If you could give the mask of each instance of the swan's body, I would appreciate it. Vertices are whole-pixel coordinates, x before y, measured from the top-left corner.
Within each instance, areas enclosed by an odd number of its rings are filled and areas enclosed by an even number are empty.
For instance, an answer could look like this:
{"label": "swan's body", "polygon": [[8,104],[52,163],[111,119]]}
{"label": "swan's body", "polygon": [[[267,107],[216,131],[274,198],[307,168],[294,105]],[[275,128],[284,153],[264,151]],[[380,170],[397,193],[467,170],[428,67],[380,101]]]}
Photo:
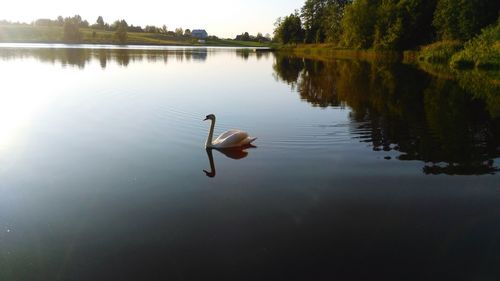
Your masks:
{"label": "swan's body", "polygon": [[251,143],[257,139],[249,136],[246,132],[240,130],[232,129],[227,131],[223,133],[213,141],[213,134],[215,126],[215,122],[216,120],[215,115],[211,114],[206,117],[205,121],[206,120],[211,120],[211,125],[208,137],[205,146],[207,148],[221,149],[230,148],[239,148],[251,145]]}

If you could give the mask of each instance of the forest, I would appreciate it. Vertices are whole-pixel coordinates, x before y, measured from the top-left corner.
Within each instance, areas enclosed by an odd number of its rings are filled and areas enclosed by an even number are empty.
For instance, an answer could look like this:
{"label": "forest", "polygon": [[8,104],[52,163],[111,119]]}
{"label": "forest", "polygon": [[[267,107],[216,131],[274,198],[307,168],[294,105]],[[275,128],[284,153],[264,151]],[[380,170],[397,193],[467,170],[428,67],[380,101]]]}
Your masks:
{"label": "forest", "polygon": [[[421,46],[428,46],[422,49],[426,51],[423,58],[432,61],[451,61],[455,66],[500,65],[500,22],[499,17],[500,1],[496,0],[307,0],[301,8],[290,15],[277,19],[274,32],[275,40],[283,44],[318,44],[327,43],[336,48],[385,50],[398,51],[420,49]],[[473,54],[472,50],[479,51],[479,55]]]}
{"label": "forest", "polygon": [[284,43],[332,43],[336,45],[354,48],[374,48],[396,50],[408,49],[439,40],[469,40],[479,33],[484,27],[496,23],[499,17],[500,1],[492,0],[330,0],[307,0],[301,9],[290,15],[277,20],[275,32],[276,39]]}

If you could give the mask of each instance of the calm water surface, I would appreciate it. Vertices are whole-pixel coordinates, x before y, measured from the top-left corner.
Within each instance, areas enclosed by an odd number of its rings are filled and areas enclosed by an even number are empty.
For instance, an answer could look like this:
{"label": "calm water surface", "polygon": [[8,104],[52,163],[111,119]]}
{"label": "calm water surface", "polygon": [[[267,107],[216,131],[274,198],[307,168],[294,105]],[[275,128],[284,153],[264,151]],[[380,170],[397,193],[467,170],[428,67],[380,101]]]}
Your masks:
{"label": "calm water surface", "polygon": [[[0,280],[383,280],[498,280],[500,273],[500,124],[498,84],[474,73],[453,79],[447,75],[432,76],[412,66],[339,60],[328,62],[306,60],[246,49],[196,48],[142,48],[120,49],[30,45],[4,46],[0,48],[0,250]],[[236,153],[207,152],[203,147],[210,124],[202,121],[209,112],[217,115],[216,134],[231,128],[241,128],[258,137],[255,148]]]}

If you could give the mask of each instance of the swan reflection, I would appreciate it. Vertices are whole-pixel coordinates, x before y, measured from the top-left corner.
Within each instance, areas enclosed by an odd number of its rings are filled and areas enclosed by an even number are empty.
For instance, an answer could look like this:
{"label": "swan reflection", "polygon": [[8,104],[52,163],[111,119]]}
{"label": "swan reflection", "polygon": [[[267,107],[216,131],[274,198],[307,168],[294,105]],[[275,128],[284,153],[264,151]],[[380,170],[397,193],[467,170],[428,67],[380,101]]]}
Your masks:
{"label": "swan reflection", "polygon": [[203,171],[206,175],[207,177],[214,178],[216,175],[216,171],[215,164],[213,156],[213,150],[215,150],[219,152],[229,158],[236,160],[240,160],[247,157],[249,152],[245,150],[249,149],[256,148],[256,146],[250,145],[242,148],[226,149],[215,149],[207,148],[206,150],[209,161],[210,167],[210,171],[204,170]]}

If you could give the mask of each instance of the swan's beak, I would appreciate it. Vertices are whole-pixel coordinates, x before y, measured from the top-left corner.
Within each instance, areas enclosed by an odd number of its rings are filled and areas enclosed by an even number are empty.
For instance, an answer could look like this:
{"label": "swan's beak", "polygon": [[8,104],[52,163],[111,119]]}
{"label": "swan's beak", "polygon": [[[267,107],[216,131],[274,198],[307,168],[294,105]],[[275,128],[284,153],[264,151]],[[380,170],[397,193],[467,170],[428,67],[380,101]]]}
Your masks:
{"label": "swan's beak", "polygon": [[208,117],[203,120],[203,121],[207,121],[208,119]]}

